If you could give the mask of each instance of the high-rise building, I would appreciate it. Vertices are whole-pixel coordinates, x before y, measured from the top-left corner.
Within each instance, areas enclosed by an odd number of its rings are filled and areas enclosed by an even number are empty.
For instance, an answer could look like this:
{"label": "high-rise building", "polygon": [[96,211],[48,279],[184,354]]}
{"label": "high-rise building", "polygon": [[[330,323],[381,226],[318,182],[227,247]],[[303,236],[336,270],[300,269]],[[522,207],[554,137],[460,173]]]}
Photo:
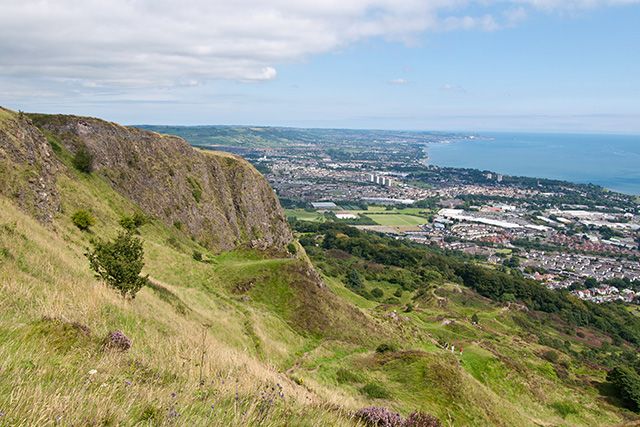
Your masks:
{"label": "high-rise building", "polygon": [[393,181],[389,178],[385,176],[381,175],[369,174],[369,178],[368,180],[369,182],[384,186],[391,186]]}

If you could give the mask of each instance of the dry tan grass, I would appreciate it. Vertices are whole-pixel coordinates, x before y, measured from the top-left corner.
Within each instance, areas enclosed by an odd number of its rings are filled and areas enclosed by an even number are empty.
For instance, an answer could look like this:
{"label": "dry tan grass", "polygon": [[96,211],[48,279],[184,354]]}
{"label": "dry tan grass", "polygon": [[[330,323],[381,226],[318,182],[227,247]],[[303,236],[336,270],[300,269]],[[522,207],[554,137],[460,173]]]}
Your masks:
{"label": "dry tan grass", "polygon": [[[343,424],[347,418],[322,406],[328,404],[318,394],[296,384],[272,364],[260,361],[247,350],[249,339],[236,337],[242,334],[242,326],[230,310],[231,305],[209,300],[201,290],[162,283],[187,303],[193,311],[183,316],[148,289],[143,290],[134,301],[126,301],[92,277],[82,253],[83,245],[76,244],[85,238],[73,229],[61,227],[55,232],[26,217],[5,199],[0,199],[0,244],[10,255],[1,261],[0,276],[0,409],[5,414],[0,422],[12,425],[81,425],[97,423],[136,423],[196,425],[281,425],[282,417],[300,418],[302,424],[312,425]],[[293,334],[284,328],[279,337],[271,337],[268,324],[282,322],[248,313],[262,343],[270,351]],[[128,353],[101,350],[100,339],[112,329],[121,329],[132,338],[134,345]],[[88,326],[91,337],[81,339],[60,331],[73,321]],[[281,357],[286,358],[292,355],[283,349]],[[42,323],[46,333],[38,332]],[[56,347],[59,339],[64,350]]]}

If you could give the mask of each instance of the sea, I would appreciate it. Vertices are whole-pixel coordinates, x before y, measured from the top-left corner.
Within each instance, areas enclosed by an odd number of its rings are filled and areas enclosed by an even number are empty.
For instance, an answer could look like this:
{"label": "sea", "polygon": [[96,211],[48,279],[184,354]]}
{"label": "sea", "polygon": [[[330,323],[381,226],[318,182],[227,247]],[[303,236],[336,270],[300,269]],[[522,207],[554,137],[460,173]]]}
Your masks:
{"label": "sea", "polygon": [[427,150],[428,162],[433,165],[480,169],[511,175],[557,179],[579,183],[592,183],[619,192],[640,196],[640,135],[565,134],[518,133],[481,133],[472,138],[456,139],[448,143],[437,143],[429,144]]}

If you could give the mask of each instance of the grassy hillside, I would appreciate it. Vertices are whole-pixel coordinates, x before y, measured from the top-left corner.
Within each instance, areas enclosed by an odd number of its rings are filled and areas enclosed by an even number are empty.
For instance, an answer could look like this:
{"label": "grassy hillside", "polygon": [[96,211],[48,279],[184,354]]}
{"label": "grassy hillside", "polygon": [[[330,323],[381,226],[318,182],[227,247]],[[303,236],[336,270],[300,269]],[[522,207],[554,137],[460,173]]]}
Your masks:
{"label": "grassy hillside", "polygon": [[[405,415],[417,410],[436,415],[444,425],[546,425],[614,425],[638,419],[604,391],[606,370],[596,358],[585,364],[578,355],[609,344],[609,337],[595,329],[581,328],[579,337],[558,317],[523,311],[523,306],[493,301],[443,277],[423,284],[424,275],[410,267],[371,262],[364,255],[323,246],[323,232],[300,232],[295,255],[239,248],[221,253],[209,251],[181,230],[153,217],[139,230],[145,248],[145,270],[151,281],[133,300],[125,300],[94,277],[84,254],[94,238],[110,239],[118,233],[120,217],[140,211],[140,207],[114,189],[107,176],[79,172],[72,167],[72,154],[60,145],[53,150],[62,171],[55,182],[60,205],[50,223],[39,222],[10,196],[0,196],[0,425],[171,425],[360,426],[353,412],[369,405],[384,406]],[[118,329],[133,341],[129,351],[106,350],[102,342],[106,335]],[[79,231],[70,218],[79,208],[90,211],[97,219],[90,232]],[[362,288],[351,287],[350,270],[361,274]],[[390,240],[375,242],[383,253]],[[202,253],[202,261],[195,260],[194,251]],[[351,239],[344,233],[336,239]]]}
{"label": "grassy hillside", "polygon": [[[339,415],[316,408],[327,403],[293,382],[285,373],[285,367],[318,338],[297,333],[297,323],[260,302],[246,301],[228,291],[235,270],[251,271],[256,276],[300,262],[292,259],[266,260],[258,253],[234,252],[214,257],[176,230],[168,229],[154,221],[141,228],[147,254],[145,272],[151,275],[153,287],[143,289],[133,301],[125,301],[94,278],[82,253],[91,236],[76,229],[63,213],[53,229],[44,227],[19,211],[4,198],[0,202],[0,369],[3,374],[0,383],[0,409],[3,413],[2,423],[22,425],[73,424],[134,422],[147,420],[151,423],[168,422],[179,415],[181,421],[203,425],[214,419],[217,425],[242,424],[264,414],[268,425],[282,416],[281,411],[289,411],[294,420],[300,415],[311,426],[318,419],[339,423]],[[63,182],[64,213],[73,212],[78,206],[87,207],[99,218],[93,235],[114,235],[119,214],[134,208],[96,178],[80,178]],[[126,353],[102,350],[101,340],[111,330],[121,330],[134,341],[131,350]],[[207,263],[194,261],[190,255],[194,247],[206,254]],[[296,281],[295,271],[281,279],[284,284]]]}

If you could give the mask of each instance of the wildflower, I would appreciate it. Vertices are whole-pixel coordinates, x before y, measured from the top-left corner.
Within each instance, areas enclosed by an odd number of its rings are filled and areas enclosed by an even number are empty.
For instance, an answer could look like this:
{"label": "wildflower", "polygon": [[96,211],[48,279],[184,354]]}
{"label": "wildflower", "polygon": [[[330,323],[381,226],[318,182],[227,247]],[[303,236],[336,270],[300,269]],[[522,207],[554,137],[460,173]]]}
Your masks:
{"label": "wildflower", "polygon": [[435,417],[429,414],[424,413],[420,412],[414,412],[409,415],[405,421],[404,427],[441,427],[442,425],[440,421]]}
{"label": "wildflower", "polygon": [[126,386],[131,386],[132,384],[133,383],[129,380],[125,380],[124,382]]}
{"label": "wildflower", "polygon": [[366,426],[377,427],[403,427],[403,419],[398,413],[392,412],[385,408],[381,407],[365,407],[356,412],[356,417],[363,421]]}
{"label": "wildflower", "polygon": [[91,376],[92,376],[96,374],[97,374],[97,370],[96,369],[92,369],[87,373]]}
{"label": "wildflower", "polygon": [[4,417],[5,416],[5,412],[1,411],[0,412],[0,418]]}
{"label": "wildflower", "polygon": [[107,335],[103,341],[104,348],[109,349],[114,349],[118,350],[123,351],[129,350],[132,344],[131,339],[126,336],[122,331],[117,330],[111,332]]}
{"label": "wildflower", "polygon": [[176,392],[172,392],[171,395],[171,396],[174,400],[177,396],[177,393]]}

